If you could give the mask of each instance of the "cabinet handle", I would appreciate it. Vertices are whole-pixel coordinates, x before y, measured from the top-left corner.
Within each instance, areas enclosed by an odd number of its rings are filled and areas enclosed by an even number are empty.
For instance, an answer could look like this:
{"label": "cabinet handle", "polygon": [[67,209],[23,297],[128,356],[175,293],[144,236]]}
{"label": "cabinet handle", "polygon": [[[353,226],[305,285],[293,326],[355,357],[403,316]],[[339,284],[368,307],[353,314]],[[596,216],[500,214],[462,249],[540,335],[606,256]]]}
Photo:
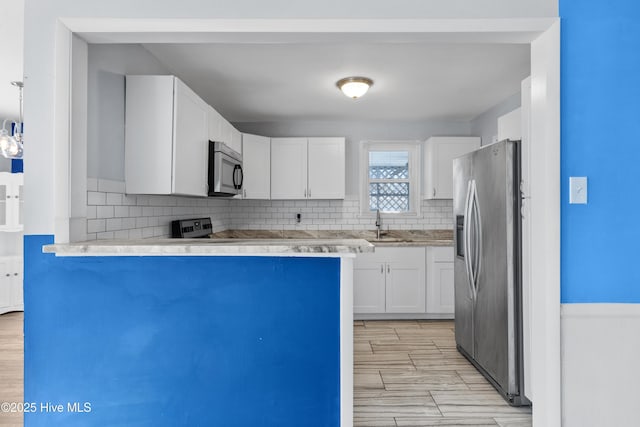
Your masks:
{"label": "cabinet handle", "polygon": [[10,277],[10,273],[8,273],[7,272],[6,277]]}
{"label": "cabinet handle", "polygon": [[384,272],[384,265],[381,265],[381,274],[385,273]]}
{"label": "cabinet handle", "polygon": [[434,195],[431,197],[435,197],[436,195],[436,188],[433,188],[432,194]]}
{"label": "cabinet handle", "polygon": [[309,188],[308,193],[308,197],[311,198],[311,191]]}
{"label": "cabinet handle", "polygon": [[246,197],[246,189],[243,189],[243,197],[247,198]]}
{"label": "cabinet handle", "polygon": [[308,197],[307,196],[307,190],[305,187],[304,192],[304,198]]}
{"label": "cabinet handle", "polygon": [[390,273],[390,267],[391,266],[387,265],[387,273]]}
{"label": "cabinet handle", "polygon": [[14,273],[14,276],[18,276],[18,273]]}

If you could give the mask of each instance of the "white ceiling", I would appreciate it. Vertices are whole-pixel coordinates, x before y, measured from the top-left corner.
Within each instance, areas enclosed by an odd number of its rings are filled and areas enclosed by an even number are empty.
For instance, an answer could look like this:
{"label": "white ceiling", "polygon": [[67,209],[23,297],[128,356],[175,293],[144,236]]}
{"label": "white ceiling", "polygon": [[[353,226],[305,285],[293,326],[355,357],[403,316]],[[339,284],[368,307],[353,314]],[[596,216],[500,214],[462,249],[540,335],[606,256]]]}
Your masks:
{"label": "white ceiling", "polygon": [[[233,122],[299,120],[384,120],[405,121],[428,120],[470,120],[519,91],[521,80],[530,74],[530,53],[528,44],[398,43],[331,42],[327,43],[257,43],[143,44],[148,50],[226,118]],[[341,94],[334,84],[341,77],[360,75],[372,78],[376,82],[365,97],[354,101]]]}

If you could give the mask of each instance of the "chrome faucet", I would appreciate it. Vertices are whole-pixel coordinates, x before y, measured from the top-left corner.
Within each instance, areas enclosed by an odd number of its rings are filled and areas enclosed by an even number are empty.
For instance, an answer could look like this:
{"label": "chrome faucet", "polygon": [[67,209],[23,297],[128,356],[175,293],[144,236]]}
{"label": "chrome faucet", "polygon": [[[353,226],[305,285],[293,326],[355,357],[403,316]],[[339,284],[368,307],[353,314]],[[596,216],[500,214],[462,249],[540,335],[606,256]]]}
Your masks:
{"label": "chrome faucet", "polygon": [[376,239],[378,240],[380,239],[382,224],[380,213],[380,211],[381,210],[377,209],[376,216],[376,220],[375,225],[377,229],[377,235]]}

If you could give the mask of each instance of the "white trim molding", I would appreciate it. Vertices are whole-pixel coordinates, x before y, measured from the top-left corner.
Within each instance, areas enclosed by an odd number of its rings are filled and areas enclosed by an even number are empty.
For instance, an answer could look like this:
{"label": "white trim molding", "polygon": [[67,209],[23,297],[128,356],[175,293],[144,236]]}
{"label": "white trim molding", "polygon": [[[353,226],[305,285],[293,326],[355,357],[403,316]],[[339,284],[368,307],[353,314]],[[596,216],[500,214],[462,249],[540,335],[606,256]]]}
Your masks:
{"label": "white trim molding", "polygon": [[640,367],[638,355],[640,351],[640,304],[619,304],[602,303],[598,304],[563,304],[561,309],[562,317],[561,325],[562,331],[562,427],[604,426],[628,427],[637,426],[640,415],[640,409],[638,405],[638,385],[640,381]]}
{"label": "white trim molding", "polygon": [[[531,43],[532,98],[531,121],[531,210],[532,228],[531,281],[531,330],[533,393],[533,427],[559,427],[561,408],[560,371],[560,97],[560,29],[559,18],[519,19],[423,19],[413,20],[275,19],[231,20],[139,19],[61,18],[55,31],[46,27],[34,28],[42,17],[30,15],[26,24],[25,41],[25,73],[29,79],[29,90],[25,92],[25,112],[33,121],[28,131],[32,150],[39,154],[29,159],[30,170],[39,170],[39,174],[25,176],[25,186],[32,196],[25,201],[25,234],[49,234],[55,231],[55,241],[60,244],[69,240],[69,229],[71,186],[69,182],[70,116],[71,34],[76,34],[89,43],[202,42],[222,40],[231,44],[251,41],[310,42],[314,40],[330,40],[342,42],[353,40],[412,42],[418,41],[506,43]],[[348,425],[349,416],[343,413],[343,425]]]}
{"label": "white trim molding", "polygon": [[561,402],[560,314],[560,25],[559,20],[544,33],[531,43],[531,93],[529,167],[529,202],[530,228],[529,258],[530,300],[531,386],[533,406],[533,427],[561,427]]}

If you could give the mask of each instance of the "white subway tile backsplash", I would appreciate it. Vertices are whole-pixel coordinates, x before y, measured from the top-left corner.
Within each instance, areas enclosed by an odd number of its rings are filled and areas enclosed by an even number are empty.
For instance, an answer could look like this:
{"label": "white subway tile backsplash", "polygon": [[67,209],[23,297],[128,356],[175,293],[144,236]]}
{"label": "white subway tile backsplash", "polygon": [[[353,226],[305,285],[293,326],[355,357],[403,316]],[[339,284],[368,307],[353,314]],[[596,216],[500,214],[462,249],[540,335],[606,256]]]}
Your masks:
{"label": "white subway tile backsplash", "polygon": [[113,206],[122,204],[122,198],[123,194],[121,193],[106,193],[106,203],[109,205],[113,205]]}
{"label": "white subway tile backsplash", "polygon": [[114,207],[112,206],[97,206],[97,218],[113,218],[114,216]]}
{"label": "white subway tile backsplash", "polygon": [[87,191],[91,191],[95,192],[98,191],[98,179],[96,178],[87,178]]}
{"label": "white subway tile backsplash", "polygon": [[129,239],[141,239],[142,237],[142,229],[136,228],[128,230],[129,235]]}
{"label": "white subway tile backsplash", "polygon": [[100,240],[105,240],[114,239],[114,232],[110,231],[111,232],[107,232],[97,233],[97,239]]}
{"label": "white subway tile backsplash", "polygon": [[87,206],[87,219],[93,219],[97,218],[97,206]]}
{"label": "white subway tile backsplash", "polygon": [[122,219],[120,218],[111,218],[106,220],[106,231],[117,231],[122,229]]}
{"label": "white subway tile backsplash", "polygon": [[90,205],[104,205],[106,202],[106,193],[95,192],[93,191],[88,191],[87,194],[87,204]]}
{"label": "white subway tile backsplash", "polygon": [[136,218],[130,217],[126,218],[122,218],[122,229],[135,229],[136,227]]}
{"label": "white subway tile backsplash", "polygon": [[117,239],[129,239],[130,237],[130,235],[129,230],[120,230],[114,232],[114,238]]}
{"label": "white subway tile backsplash", "polygon": [[137,204],[137,200],[136,195],[130,195],[124,194],[122,198],[122,204],[125,205],[130,206],[134,206]]}
{"label": "white subway tile backsplash", "polygon": [[94,233],[101,232],[105,231],[106,227],[106,221],[103,219],[88,219],[87,222],[87,233],[89,234]]}
{"label": "white subway tile backsplash", "polygon": [[[124,183],[110,180],[96,180],[89,177],[87,197],[87,239],[168,237],[170,233],[170,222],[175,219],[195,217],[211,217],[214,232],[227,229],[322,230],[338,229],[351,230],[375,229],[375,215],[361,214],[359,199],[355,196],[349,196],[344,200],[238,200],[148,195],[124,195]],[[400,229],[449,229],[453,228],[452,200],[423,200],[421,204],[421,214],[414,216],[383,217],[383,228]],[[295,216],[302,213],[302,221],[298,224]]]}
{"label": "white subway tile backsplash", "polygon": [[98,191],[106,193],[119,193],[121,194],[125,192],[125,183],[121,181],[117,181],[104,179],[98,179]]}

